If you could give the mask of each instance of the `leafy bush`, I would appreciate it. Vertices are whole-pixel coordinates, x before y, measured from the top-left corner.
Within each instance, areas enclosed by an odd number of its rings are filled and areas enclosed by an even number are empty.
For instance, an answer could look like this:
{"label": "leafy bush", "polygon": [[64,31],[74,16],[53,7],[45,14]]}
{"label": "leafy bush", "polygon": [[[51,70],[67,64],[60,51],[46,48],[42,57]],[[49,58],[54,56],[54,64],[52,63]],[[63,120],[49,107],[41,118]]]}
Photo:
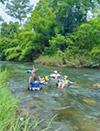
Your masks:
{"label": "leafy bush", "polygon": [[62,57],[54,56],[41,56],[36,60],[33,62],[45,65],[53,65],[58,66],[63,65],[63,62]]}

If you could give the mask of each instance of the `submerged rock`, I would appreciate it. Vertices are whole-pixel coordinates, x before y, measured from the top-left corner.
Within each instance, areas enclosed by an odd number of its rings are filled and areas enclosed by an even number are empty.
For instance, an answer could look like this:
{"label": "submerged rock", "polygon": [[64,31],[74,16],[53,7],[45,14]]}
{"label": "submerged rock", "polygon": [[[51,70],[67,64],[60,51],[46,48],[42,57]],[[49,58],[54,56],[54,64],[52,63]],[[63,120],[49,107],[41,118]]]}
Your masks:
{"label": "submerged rock", "polygon": [[100,83],[97,83],[92,85],[94,86],[92,87],[96,88],[100,88]]}
{"label": "submerged rock", "polygon": [[76,113],[75,110],[71,109],[66,109],[59,111],[59,113],[58,118],[62,120],[63,119],[64,120],[65,119],[69,119],[70,118]]}
{"label": "submerged rock", "polygon": [[29,113],[30,112],[26,109],[22,109],[21,112],[21,116],[23,116]]}
{"label": "submerged rock", "polygon": [[83,98],[83,101],[89,104],[96,104],[96,101],[91,99],[85,98]]}

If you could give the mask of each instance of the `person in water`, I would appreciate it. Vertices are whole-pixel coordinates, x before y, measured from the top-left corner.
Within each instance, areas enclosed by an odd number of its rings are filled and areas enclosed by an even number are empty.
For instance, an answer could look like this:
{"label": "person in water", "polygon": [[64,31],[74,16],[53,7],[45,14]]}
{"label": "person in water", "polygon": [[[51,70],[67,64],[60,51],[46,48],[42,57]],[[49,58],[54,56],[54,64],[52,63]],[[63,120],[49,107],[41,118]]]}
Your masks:
{"label": "person in water", "polygon": [[37,77],[34,77],[34,81],[32,81],[32,77],[30,75],[29,80],[29,84],[33,87],[38,88],[40,86],[41,82],[41,80],[39,81],[38,82]]}
{"label": "person in water", "polygon": [[27,70],[27,74],[30,74],[31,73],[34,78],[36,71],[39,69],[35,69],[34,65],[32,70]]}
{"label": "person in water", "polygon": [[33,66],[33,70],[31,72],[33,77],[35,77],[35,74],[38,69],[34,69],[36,68]]}
{"label": "person in water", "polygon": [[48,84],[49,83],[49,79],[48,76],[46,76],[42,78],[39,76],[38,79],[39,77],[39,81],[40,79],[43,84]]}
{"label": "person in water", "polygon": [[56,69],[53,74],[50,75],[51,78],[60,78],[61,76],[57,71]]}
{"label": "person in water", "polygon": [[65,75],[63,78],[65,78],[58,81],[58,87],[57,88],[61,89],[65,87],[67,85],[68,86],[76,84],[76,82],[73,82],[66,79],[69,77]]}

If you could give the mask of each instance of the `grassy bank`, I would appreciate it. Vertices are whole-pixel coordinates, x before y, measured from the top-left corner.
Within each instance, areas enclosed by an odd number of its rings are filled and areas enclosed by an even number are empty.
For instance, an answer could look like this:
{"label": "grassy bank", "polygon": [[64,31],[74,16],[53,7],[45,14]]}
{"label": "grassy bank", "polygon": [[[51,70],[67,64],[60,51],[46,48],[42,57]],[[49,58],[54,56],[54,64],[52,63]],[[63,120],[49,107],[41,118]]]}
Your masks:
{"label": "grassy bank", "polygon": [[14,97],[11,93],[9,89],[8,90],[7,86],[8,72],[6,71],[1,72],[0,70],[0,129],[1,131],[4,130],[9,130],[10,128],[14,123],[15,115],[18,102],[17,98],[14,98]]}
{"label": "grassy bank", "polygon": [[96,67],[100,68],[100,63],[97,62],[99,61],[96,61],[87,56],[69,56],[71,57],[64,56],[60,56],[56,55],[52,56],[47,55],[45,56],[41,56],[33,62],[37,63],[35,64],[48,65],[52,66],[67,67]]}

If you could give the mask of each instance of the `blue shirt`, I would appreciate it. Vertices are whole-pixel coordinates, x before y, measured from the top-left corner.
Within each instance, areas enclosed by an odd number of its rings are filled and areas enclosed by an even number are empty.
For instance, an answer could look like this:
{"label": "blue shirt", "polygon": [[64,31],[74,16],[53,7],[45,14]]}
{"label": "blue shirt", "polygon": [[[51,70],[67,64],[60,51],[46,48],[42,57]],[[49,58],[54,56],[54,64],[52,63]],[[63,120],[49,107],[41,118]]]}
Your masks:
{"label": "blue shirt", "polygon": [[31,87],[39,87],[40,83],[40,81],[35,82],[37,83],[33,82],[31,82],[29,83],[33,86]]}
{"label": "blue shirt", "polygon": [[[69,83],[65,84],[69,86],[70,85],[70,81],[68,79],[67,82]],[[64,79],[63,79],[59,80],[63,83],[66,81]]]}

